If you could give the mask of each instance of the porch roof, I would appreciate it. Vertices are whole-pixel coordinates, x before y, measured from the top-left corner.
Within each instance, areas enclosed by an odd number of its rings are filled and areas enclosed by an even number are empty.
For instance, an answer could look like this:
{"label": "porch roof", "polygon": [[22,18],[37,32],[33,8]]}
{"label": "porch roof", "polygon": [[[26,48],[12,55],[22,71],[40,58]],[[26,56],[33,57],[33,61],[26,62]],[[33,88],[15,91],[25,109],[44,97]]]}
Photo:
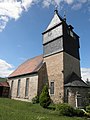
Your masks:
{"label": "porch roof", "polygon": [[64,86],[67,87],[87,87],[88,88],[89,87],[77,74],[73,72],[67,81]]}

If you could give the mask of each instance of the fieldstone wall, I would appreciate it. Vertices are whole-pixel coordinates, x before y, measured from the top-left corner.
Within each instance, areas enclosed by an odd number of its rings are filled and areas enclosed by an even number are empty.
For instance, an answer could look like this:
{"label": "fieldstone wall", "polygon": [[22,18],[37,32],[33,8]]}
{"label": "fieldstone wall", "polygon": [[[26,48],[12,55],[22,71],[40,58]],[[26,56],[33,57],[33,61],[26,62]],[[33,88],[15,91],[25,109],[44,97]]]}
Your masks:
{"label": "fieldstone wall", "polygon": [[85,106],[85,105],[89,103],[88,94],[88,88],[80,87],[65,87],[65,93],[66,101],[65,102],[69,103],[71,106],[81,108]]}
{"label": "fieldstone wall", "polygon": [[80,66],[80,61],[74,57],[64,52],[64,59],[63,57],[64,61],[64,72],[63,70],[64,74],[64,77],[65,83],[68,78],[69,77],[71,77],[69,76],[73,73],[72,72],[76,73],[79,77],[81,77]]}
{"label": "fieldstone wall", "polygon": [[[38,87],[38,75],[37,74],[31,75],[19,77],[11,79],[8,79],[7,83],[8,82],[10,86],[11,89],[12,80],[13,82],[12,90],[11,90],[9,95],[12,99],[16,99],[26,101],[31,101],[33,97],[35,97],[37,95]],[[26,81],[27,78],[29,78],[29,83],[28,96],[25,97],[25,93]],[[17,89],[18,85],[18,80],[22,80],[20,82],[20,96],[17,96],[17,91],[18,87]]]}
{"label": "fieldstone wall", "polygon": [[48,83],[47,72],[46,67],[46,63],[43,63],[42,67],[39,69],[38,74],[38,95],[40,95],[45,84]]}
{"label": "fieldstone wall", "polygon": [[50,82],[53,81],[54,81],[54,94],[52,94],[50,95],[53,102],[56,103],[62,103],[63,102],[64,94],[64,87],[63,72],[63,52],[60,53],[56,54],[55,54],[51,56],[47,57],[44,58],[44,62],[46,62],[47,73],[48,77],[49,85],[50,88]]}

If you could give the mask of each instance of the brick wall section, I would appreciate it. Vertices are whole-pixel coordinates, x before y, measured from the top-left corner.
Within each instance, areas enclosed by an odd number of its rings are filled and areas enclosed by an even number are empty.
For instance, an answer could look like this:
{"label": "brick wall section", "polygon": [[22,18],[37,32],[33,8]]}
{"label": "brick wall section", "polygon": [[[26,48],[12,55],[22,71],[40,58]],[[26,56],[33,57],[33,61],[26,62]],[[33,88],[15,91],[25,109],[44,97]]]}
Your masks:
{"label": "brick wall section", "polygon": [[55,54],[51,56],[45,57],[44,60],[46,62],[46,66],[48,75],[49,86],[50,84],[51,83],[49,82],[54,81],[54,92],[55,90],[54,95],[51,95],[51,99],[52,99],[54,103],[62,103],[63,102],[64,92],[64,86],[63,73],[62,74],[63,68],[63,52],[60,53],[56,54]]}

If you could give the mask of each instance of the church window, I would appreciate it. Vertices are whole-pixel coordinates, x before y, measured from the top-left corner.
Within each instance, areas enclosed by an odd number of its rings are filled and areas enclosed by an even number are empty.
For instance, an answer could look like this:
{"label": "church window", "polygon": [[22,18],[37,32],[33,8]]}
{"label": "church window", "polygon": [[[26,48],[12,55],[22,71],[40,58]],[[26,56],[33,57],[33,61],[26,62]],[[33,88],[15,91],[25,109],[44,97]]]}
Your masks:
{"label": "church window", "polygon": [[12,79],[11,86],[11,97],[12,95],[13,87],[13,83],[14,81]]}
{"label": "church window", "polygon": [[29,86],[29,78],[27,78],[26,81],[25,93],[25,97],[28,96]]}
{"label": "church window", "polygon": [[50,94],[54,94],[54,83],[53,80],[50,84]]}
{"label": "church window", "polygon": [[20,94],[20,84],[21,80],[19,78],[18,82],[17,91],[17,95],[19,98]]}

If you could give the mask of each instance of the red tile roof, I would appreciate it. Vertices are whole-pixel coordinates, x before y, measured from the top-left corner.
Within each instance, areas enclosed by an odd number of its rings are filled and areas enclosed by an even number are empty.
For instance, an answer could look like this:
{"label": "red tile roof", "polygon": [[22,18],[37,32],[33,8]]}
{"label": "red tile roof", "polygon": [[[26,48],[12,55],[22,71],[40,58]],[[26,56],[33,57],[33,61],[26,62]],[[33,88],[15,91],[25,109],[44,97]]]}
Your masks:
{"label": "red tile roof", "polygon": [[5,87],[9,87],[9,86],[8,82],[0,82],[0,86]]}
{"label": "red tile roof", "polygon": [[39,70],[43,63],[43,55],[39,55],[41,56],[37,56],[33,58],[26,61],[17,68],[14,72],[10,74],[8,78],[17,76],[22,75],[23,75],[36,72]]}

